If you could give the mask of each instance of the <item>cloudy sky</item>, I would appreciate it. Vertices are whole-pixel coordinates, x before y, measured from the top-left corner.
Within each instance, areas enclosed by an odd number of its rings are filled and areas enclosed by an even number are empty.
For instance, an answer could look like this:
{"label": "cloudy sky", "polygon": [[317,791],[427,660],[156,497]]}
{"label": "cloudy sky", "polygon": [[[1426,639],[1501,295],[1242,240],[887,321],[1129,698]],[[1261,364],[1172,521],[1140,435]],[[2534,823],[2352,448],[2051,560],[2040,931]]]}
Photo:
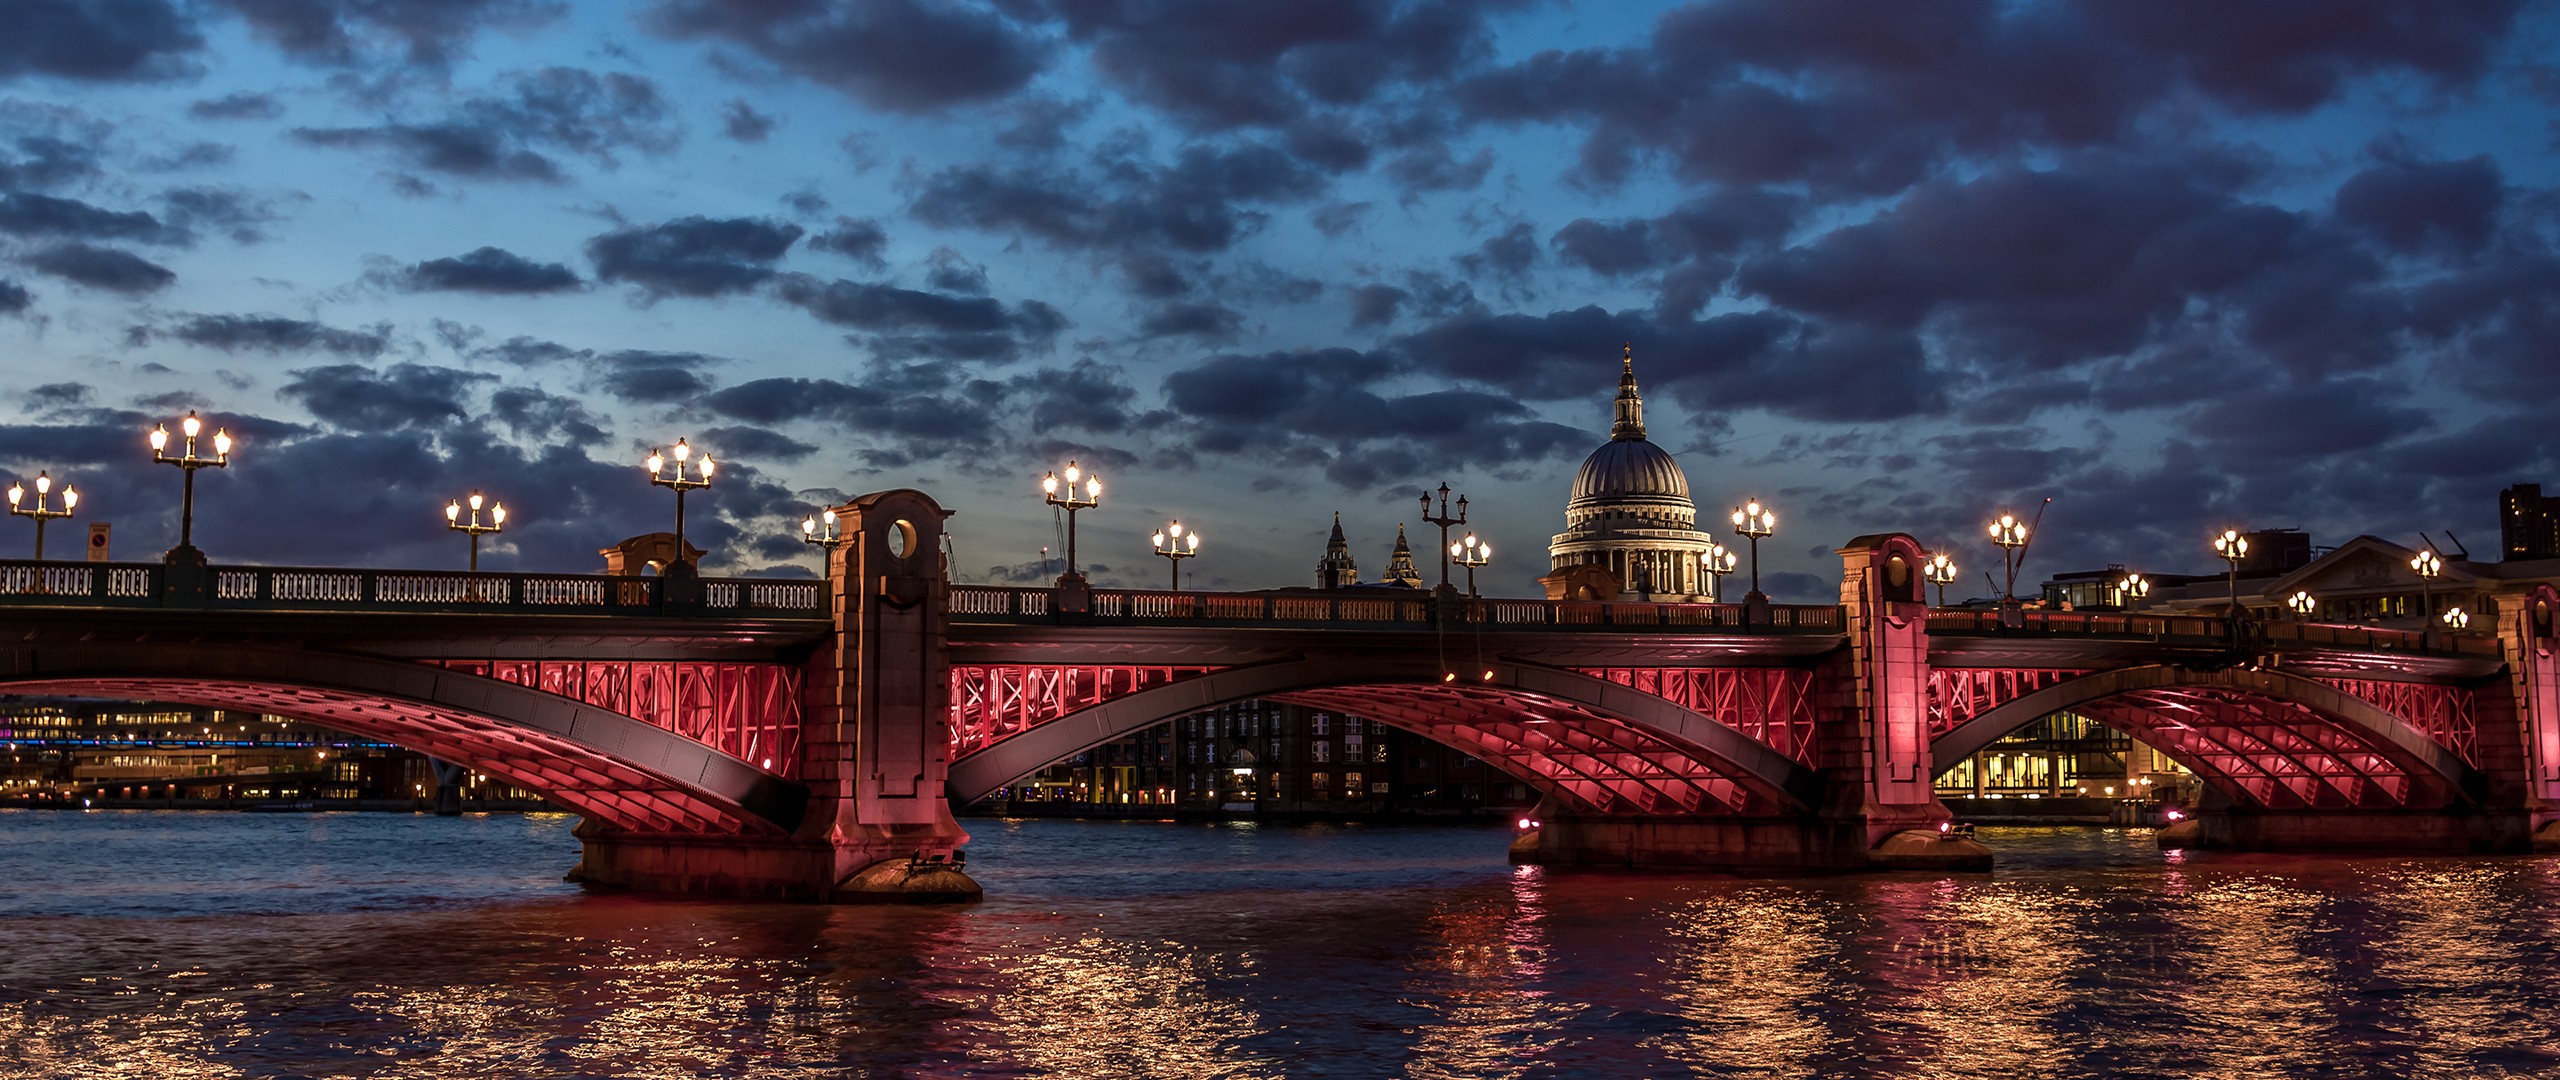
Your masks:
{"label": "cloudy sky", "polygon": [[197,537],[218,562],[458,566],[440,505],[478,486],[517,512],[487,567],[592,571],[598,547],[672,517],[635,462],[682,434],[731,465],[692,522],[714,572],[810,572],[794,523],[814,504],[881,487],[920,486],[953,508],[956,578],[1029,582],[1055,529],[1035,478],[1072,457],[1104,470],[1107,505],[1082,516],[1080,547],[1102,583],[1160,583],[1144,535],[1175,515],[1210,538],[1185,578],[1228,588],[1305,584],[1337,508],[1371,576],[1424,486],[1463,490],[1498,555],[1488,588],[1530,594],[1577,462],[1604,438],[1620,343],[1634,344],[1655,440],[1679,454],[1708,521],[1753,494],[1783,514],[1766,567],[1782,600],[1825,596],[1848,536],[1900,528],[1989,564],[1979,521],[2053,497],[2030,575],[2120,562],[2155,571],[2205,570],[2209,528],[2302,526],[2320,543],[2445,528],[2493,554],[2497,489],[2560,478],[2560,10],[2495,0],[1554,3],[1325,0],[656,0],[13,0],[0,63],[0,473],[71,476],[128,560],[175,542],[177,471],[147,463],[146,426],[196,408],[242,437],[235,466],[204,477]]}

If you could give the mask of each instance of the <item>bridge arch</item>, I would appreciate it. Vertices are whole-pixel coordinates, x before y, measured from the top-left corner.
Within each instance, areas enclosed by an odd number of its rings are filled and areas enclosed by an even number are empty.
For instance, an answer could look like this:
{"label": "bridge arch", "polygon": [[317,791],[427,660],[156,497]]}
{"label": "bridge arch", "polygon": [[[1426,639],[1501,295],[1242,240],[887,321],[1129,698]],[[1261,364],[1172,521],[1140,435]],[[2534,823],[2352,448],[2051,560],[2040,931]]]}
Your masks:
{"label": "bridge arch", "polygon": [[1324,657],[1222,669],[1113,698],[1030,728],[952,762],[947,791],[955,804],[971,803],[1062,759],[1168,720],[1249,699],[1275,700],[1367,717],[1456,747],[1585,813],[1801,812],[1822,805],[1821,780],[1812,769],[1718,721],[1674,702],[1597,677],[1540,665],[1496,661],[1451,680],[1441,664],[1388,657]]}
{"label": "bridge arch", "polygon": [[806,789],[696,741],[617,712],[499,680],[419,663],[345,654],[272,648],[118,643],[37,645],[0,649],[0,694],[58,694],[163,701],[286,716],[404,746],[461,764],[556,799],[609,830],[652,834],[781,835],[796,828],[808,798]]}
{"label": "bridge arch", "polygon": [[2486,796],[2486,780],[2469,762],[2397,716],[2323,682],[2272,670],[2240,668],[2196,670],[2170,665],[2149,665],[2093,673],[2063,680],[1988,709],[1935,737],[1931,748],[1940,773],[2040,718],[2070,710],[2115,728],[2160,750],[2237,803],[2268,808],[2436,808],[2479,802]]}

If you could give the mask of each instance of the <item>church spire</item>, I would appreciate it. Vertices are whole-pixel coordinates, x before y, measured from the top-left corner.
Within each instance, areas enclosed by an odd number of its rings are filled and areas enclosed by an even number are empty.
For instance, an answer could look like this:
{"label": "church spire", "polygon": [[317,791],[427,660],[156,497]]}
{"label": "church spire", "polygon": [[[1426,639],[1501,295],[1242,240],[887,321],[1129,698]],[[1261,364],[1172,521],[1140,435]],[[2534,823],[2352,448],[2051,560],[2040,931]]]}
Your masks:
{"label": "church spire", "polygon": [[1358,569],[1341,526],[1339,512],[1335,511],[1332,531],[1324,554],[1316,568],[1319,588],[1338,588],[1356,584],[1359,580]]}
{"label": "church spire", "polygon": [[1643,402],[1632,368],[1632,346],[1629,342],[1624,349],[1622,373],[1615,405],[1615,419],[1611,434],[1613,440],[1644,440],[1646,436],[1643,418]]}
{"label": "church spire", "polygon": [[1380,580],[1381,584],[1400,585],[1413,588],[1422,588],[1422,578],[1413,561],[1412,555],[1403,524],[1399,522],[1397,539],[1389,563]]}

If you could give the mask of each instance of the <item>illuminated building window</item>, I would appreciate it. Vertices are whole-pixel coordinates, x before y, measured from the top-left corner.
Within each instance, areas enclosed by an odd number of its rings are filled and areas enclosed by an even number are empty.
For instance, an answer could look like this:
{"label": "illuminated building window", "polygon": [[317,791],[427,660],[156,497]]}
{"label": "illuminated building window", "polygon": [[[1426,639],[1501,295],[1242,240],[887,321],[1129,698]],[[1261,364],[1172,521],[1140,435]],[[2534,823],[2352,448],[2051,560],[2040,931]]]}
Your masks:
{"label": "illuminated building window", "polygon": [[1364,794],[1364,774],[1360,772],[1345,772],[1344,777],[1344,787],[1347,798],[1358,798]]}
{"label": "illuminated building window", "polygon": [[1322,801],[1330,798],[1330,788],[1331,774],[1324,772],[1315,772],[1310,774],[1310,797],[1314,800]]}

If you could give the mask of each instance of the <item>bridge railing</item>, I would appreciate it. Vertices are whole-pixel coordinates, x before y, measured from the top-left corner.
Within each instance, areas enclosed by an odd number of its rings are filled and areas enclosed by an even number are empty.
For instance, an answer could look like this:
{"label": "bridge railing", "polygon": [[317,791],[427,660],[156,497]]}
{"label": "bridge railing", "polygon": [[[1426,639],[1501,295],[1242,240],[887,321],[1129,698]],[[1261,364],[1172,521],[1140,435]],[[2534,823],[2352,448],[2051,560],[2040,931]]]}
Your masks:
{"label": "bridge railing", "polygon": [[[463,612],[565,614],[645,614],[665,611],[662,580],[655,577],[250,566],[209,568],[210,594],[202,606],[213,609]],[[167,567],[157,563],[88,563],[0,561],[0,606],[164,607]],[[820,581],[731,578],[701,579],[703,612],[755,617],[814,618],[825,616],[826,585]]]}
{"label": "bridge railing", "polygon": [[[2231,636],[2229,621],[2221,616],[2127,612],[2068,612],[2028,610],[2019,612],[2020,625],[2004,627],[1999,610],[1930,611],[1928,621],[1930,632],[1953,634],[2083,636],[2164,640],[2229,641]],[[2275,645],[2291,644],[2372,652],[2422,652],[2495,657],[2500,649],[2494,637],[2450,634],[2344,624],[2260,621],[2249,630],[2256,640]]]}
{"label": "bridge railing", "polygon": [[[1068,617],[1100,622],[1150,624],[1434,625],[1435,601],[1427,594],[1375,596],[1326,594],[1184,592],[1140,590],[1092,590],[1089,612]],[[1490,599],[1459,599],[1449,621],[1489,628],[1662,627],[1753,631],[1839,633],[1841,610],[1835,605],[1772,605],[1761,623],[1750,623],[1743,605]],[[950,613],[956,621],[1053,621],[1061,618],[1051,589],[955,585],[950,588]]]}

